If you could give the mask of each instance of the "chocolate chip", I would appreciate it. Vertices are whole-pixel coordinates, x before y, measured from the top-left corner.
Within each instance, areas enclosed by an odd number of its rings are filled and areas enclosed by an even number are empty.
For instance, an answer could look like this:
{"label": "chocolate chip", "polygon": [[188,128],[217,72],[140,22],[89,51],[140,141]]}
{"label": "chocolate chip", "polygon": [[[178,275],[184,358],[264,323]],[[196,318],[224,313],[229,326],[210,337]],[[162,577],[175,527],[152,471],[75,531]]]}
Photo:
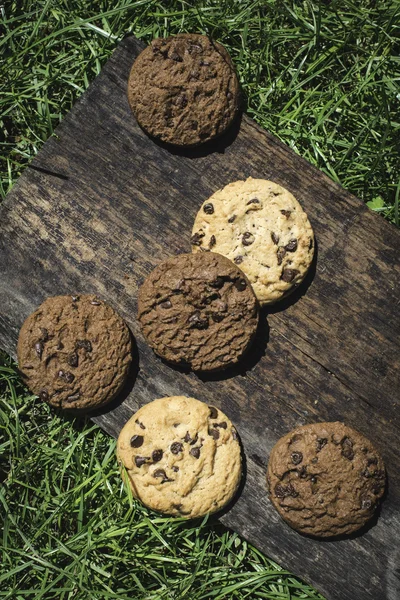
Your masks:
{"label": "chocolate chip", "polygon": [[291,213],[291,211],[287,210],[281,210],[280,212],[288,219],[290,217]]}
{"label": "chocolate chip", "polygon": [[303,459],[303,454],[300,452],[299,452],[296,451],[291,454],[291,459],[293,464],[297,465],[301,463]]}
{"label": "chocolate chip", "polygon": [[140,428],[144,430],[145,429],[146,429],[143,423],[141,422],[137,419],[136,418],[135,423],[139,425]]}
{"label": "chocolate chip", "polygon": [[271,238],[274,244],[277,245],[279,241],[279,239],[280,239],[278,235],[273,232],[271,232]]}
{"label": "chocolate chip", "polygon": [[341,442],[342,449],[341,453],[343,457],[347,458],[348,460],[352,460],[354,457],[354,452],[352,448],[353,447],[353,443],[351,439],[347,437],[345,437]]}
{"label": "chocolate chip", "polygon": [[214,424],[214,427],[218,427],[220,428],[227,429],[227,424],[226,422],[222,422],[218,424]]}
{"label": "chocolate chip", "polygon": [[35,346],[35,351],[40,360],[41,359],[43,351],[43,343],[41,342],[36,342],[34,348]]}
{"label": "chocolate chip", "polygon": [[163,455],[163,450],[161,449],[157,449],[152,452],[152,458],[153,462],[158,462],[162,459]]}
{"label": "chocolate chip", "polygon": [[245,232],[242,237],[242,244],[245,246],[249,246],[254,243],[255,239],[253,235],[249,232]]}
{"label": "chocolate chip", "polygon": [[297,239],[293,239],[288,242],[289,243],[285,246],[285,250],[289,252],[294,252],[296,251],[298,246],[298,242]]}
{"label": "chocolate chip", "polygon": [[167,481],[170,481],[166,474],[165,470],[163,469],[158,469],[153,472],[153,477],[156,478],[161,478],[163,483]]}
{"label": "chocolate chip", "polygon": [[167,301],[164,301],[159,304],[160,308],[164,309],[168,309],[172,307],[172,304],[170,300],[165,300]]}
{"label": "chocolate chip", "polygon": [[72,296],[72,302],[76,302],[79,301],[79,296]]}
{"label": "chocolate chip", "polygon": [[259,204],[260,202],[258,198],[254,198],[250,200],[246,203],[246,205],[255,204]]}
{"label": "chocolate chip", "polygon": [[234,258],[235,265],[236,264],[241,264],[243,261],[244,257],[242,255],[238,255],[238,256]]}
{"label": "chocolate chip", "polygon": [[71,383],[74,381],[75,377],[72,373],[68,372],[64,372],[63,370],[59,370],[58,372],[58,376],[61,380],[62,379],[67,383]]}
{"label": "chocolate chip", "polygon": [[282,280],[289,283],[290,282],[299,274],[299,271],[295,269],[291,269],[287,268],[282,270],[282,274],[280,278]]}
{"label": "chocolate chip", "polygon": [[220,434],[218,430],[217,429],[213,429],[209,427],[208,430],[208,434],[215,440],[217,440],[220,436]]}
{"label": "chocolate chip", "polygon": [[200,449],[199,447],[195,447],[190,450],[190,455],[197,459],[200,457]]}
{"label": "chocolate chip", "polygon": [[172,470],[175,472],[178,472],[179,471],[179,467],[177,466],[172,466]]}
{"label": "chocolate chip", "polygon": [[243,279],[239,279],[235,281],[235,288],[239,291],[243,291],[246,289],[247,285],[246,281]]}
{"label": "chocolate chip", "polygon": [[199,311],[197,311],[191,315],[188,320],[188,321],[194,329],[195,328],[200,329],[200,330],[207,329],[209,325],[209,322],[207,317],[201,317],[201,315]]}
{"label": "chocolate chip", "polygon": [[75,346],[76,350],[77,349],[81,348],[88,352],[91,352],[92,350],[92,345],[90,341],[88,340],[77,340]]}
{"label": "chocolate chip", "polygon": [[182,443],[178,442],[175,442],[171,444],[170,449],[173,454],[178,454],[183,451],[183,447]]}
{"label": "chocolate chip", "polygon": [[221,289],[222,288],[224,284],[224,280],[223,277],[219,276],[217,276],[215,280],[209,283],[210,287],[217,289]]}
{"label": "chocolate chip", "polygon": [[324,446],[328,443],[328,439],[326,438],[317,438],[317,444],[316,451],[319,452],[321,451]]}
{"label": "chocolate chip", "polygon": [[76,352],[72,352],[68,357],[67,359],[67,363],[72,367],[77,367],[79,363],[79,358],[77,353]]}
{"label": "chocolate chip", "polygon": [[130,443],[131,447],[136,448],[138,448],[142,446],[144,441],[144,437],[140,435],[133,435],[130,440]]}
{"label": "chocolate chip", "polygon": [[205,235],[205,233],[201,232],[197,232],[191,236],[191,241],[192,245],[195,245],[200,246],[202,243],[202,239]]}
{"label": "chocolate chip", "polygon": [[209,66],[212,64],[208,61],[201,60],[200,63],[201,66]]}
{"label": "chocolate chip", "polygon": [[378,464],[376,463],[378,462],[376,457],[371,457],[369,458],[368,458],[367,462],[367,466],[374,465]]}
{"label": "chocolate chip", "polygon": [[[92,302],[91,300],[91,305],[98,306],[102,305],[100,304],[102,303],[97,300],[93,300]],[[131,260],[133,260],[132,257]]]}
{"label": "chocolate chip", "polygon": [[302,479],[308,478],[307,477],[307,471],[306,466],[303,465],[297,472],[298,472],[298,476]]}
{"label": "chocolate chip", "polygon": [[231,216],[228,220],[228,223],[233,223],[235,221],[236,217],[236,215]]}
{"label": "chocolate chip", "polygon": [[238,435],[236,429],[232,427],[231,431],[232,433],[232,437],[234,440],[238,440]]}
{"label": "chocolate chip", "polygon": [[71,402],[78,400],[80,397],[80,393],[79,391],[74,394],[67,397],[66,400],[66,401]]}
{"label": "chocolate chip", "polygon": [[62,350],[64,348],[64,344],[60,341],[58,341],[56,349],[58,350]]}
{"label": "chocolate chip", "polygon": [[195,437],[192,439],[188,431],[185,435],[185,437],[183,438],[185,442],[190,443],[188,444],[192,445],[197,442],[198,438],[198,434],[196,433]]}
{"label": "chocolate chip", "polygon": [[277,251],[277,261],[278,265],[281,265],[283,259],[286,254],[286,251],[284,247],[279,247]]}
{"label": "chocolate chip", "polygon": [[291,497],[295,497],[299,496],[295,489],[291,483],[290,483],[286,486],[285,486],[281,484],[277,484],[275,487],[275,496],[279,498]]}
{"label": "chocolate chip", "polygon": [[139,456],[135,456],[135,463],[138,468],[139,468],[144,464],[145,464],[148,459],[148,457]]}
{"label": "chocolate chip", "polygon": [[203,206],[203,210],[206,214],[210,215],[214,213],[214,207],[212,203],[208,203]]}
{"label": "chocolate chip", "polygon": [[210,411],[209,417],[212,419],[216,419],[218,415],[218,411],[215,407],[211,406],[208,407]]}
{"label": "chocolate chip", "polygon": [[209,248],[210,248],[214,247],[216,243],[216,239],[215,235],[213,235],[210,237],[209,244]]}
{"label": "chocolate chip", "polygon": [[367,497],[363,497],[365,498],[361,498],[361,509],[369,509],[372,507],[373,503],[371,499]]}
{"label": "chocolate chip", "polygon": [[46,401],[49,399],[49,395],[47,390],[43,389],[39,391],[39,396],[41,400]]}

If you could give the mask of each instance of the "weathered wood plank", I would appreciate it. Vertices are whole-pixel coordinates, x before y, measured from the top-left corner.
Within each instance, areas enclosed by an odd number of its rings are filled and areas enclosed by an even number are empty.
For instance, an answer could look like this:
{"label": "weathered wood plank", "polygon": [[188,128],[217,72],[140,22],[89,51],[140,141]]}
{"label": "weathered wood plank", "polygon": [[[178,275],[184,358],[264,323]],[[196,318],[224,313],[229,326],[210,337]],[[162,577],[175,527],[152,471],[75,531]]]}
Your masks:
{"label": "weathered wood plank", "polygon": [[[0,346],[14,356],[19,327],[27,315],[48,295],[76,292],[96,292],[110,302],[127,320],[136,338],[140,357],[139,369],[131,392],[121,402],[93,419],[113,436],[138,406],[162,395],[187,394],[220,406],[238,426],[247,459],[246,483],[239,500],[221,519],[273,558],[314,585],[329,598],[348,600],[393,600],[400,595],[398,576],[400,524],[399,513],[400,468],[398,446],[399,419],[400,325],[398,316],[400,299],[400,232],[369,211],[365,206],[245,116],[235,137],[232,133],[205,151],[173,152],[147,138],[130,114],[125,92],[128,71],[140,45],[132,38],[125,40],[96,79],[20,179],[0,209]],[[190,251],[189,239],[192,222],[201,201],[228,182],[249,176],[269,178],[290,189],[304,206],[314,227],[318,243],[317,266],[296,293],[264,315],[256,345],[240,371],[202,378],[173,369],[158,360],[146,345],[135,320],[137,288],[158,261],[178,252]],[[347,540],[318,542],[296,534],[281,521],[266,497],[265,474],[269,452],[278,438],[296,425],[317,420],[342,420],[369,436],[384,455],[391,484],[378,521],[363,534]]]}

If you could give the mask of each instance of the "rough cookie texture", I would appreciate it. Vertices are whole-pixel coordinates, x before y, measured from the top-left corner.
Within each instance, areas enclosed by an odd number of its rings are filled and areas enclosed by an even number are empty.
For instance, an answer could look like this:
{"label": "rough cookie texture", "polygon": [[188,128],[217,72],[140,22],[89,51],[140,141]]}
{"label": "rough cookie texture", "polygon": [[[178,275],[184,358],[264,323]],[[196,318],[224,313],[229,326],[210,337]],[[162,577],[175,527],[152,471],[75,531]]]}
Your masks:
{"label": "rough cookie texture", "polygon": [[90,410],[108,403],[118,394],[126,379],[131,361],[131,340],[128,328],[122,318],[107,304],[93,295],[51,297],[45,300],[36,311],[28,317],[21,328],[17,348],[19,368],[28,387],[43,400],[57,408],[79,410]]}
{"label": "rough cookie texture", "polygon": [[239,485],[241,477],[241,453],[237,433],[230,420],[218,409],[192,398],[179,396],[157,399],[138,410],[125,425],[120,433],[117,444],[117,453],[119,461],[123,464],[134,496],[150,508],[168,514],[192,518],[217,511],[227,504],[233,497]]}
{"label": "rough cookie texture", "polygon": [[239,109],[240,96],[238,80],[229,55],[223,46],[205,36],[197,34],[180,34],[172,37],[155,39],[137,58],[131,70],[128,85],[128,100],[140,126],[153,136],[163,141],[177,145],[193,146],[205,142],[223,133],[231,124]]}
{"label": "rough cookie texture", "polygon": [[274,303],[286,295],[303,280],[311,264],[314,251],[314,238],[313,231],[306,214],[298,202],[290,192],[277,184],[267,180],[249,178],[245,181],[235,181],[213,194],[202,206],[195,219],[191,240],[193,252],[206,251],[218,252],[232,260],[242,269],[249,279],[261,305]]}
{"label": "rough cookie texture", "polygon": [[156,353],[168,361],[176,364],[189,365],[196,371],[210,371],[224,368],[237,362],[249,346],[256,332],[258,321],[258,304],[250,284],[244,274],[228,259],[215,253],[207,254],[183,254],[172,257],[158,265],[147,278],[139,290],[138,301],[138,316],[144,336]]}
{"label": "rough cookie texture", "polygon": [[329,422],[312,424],[299,427],[280,439],[273,448],[269,459],[267,480],[272,503],[286,522],[295,529],[303,533],[320,537],[328,537],[349,534],[359,529],[371,518],[384,491],[386,478],[383,460],[370,441],[361,434],[340,422]]}

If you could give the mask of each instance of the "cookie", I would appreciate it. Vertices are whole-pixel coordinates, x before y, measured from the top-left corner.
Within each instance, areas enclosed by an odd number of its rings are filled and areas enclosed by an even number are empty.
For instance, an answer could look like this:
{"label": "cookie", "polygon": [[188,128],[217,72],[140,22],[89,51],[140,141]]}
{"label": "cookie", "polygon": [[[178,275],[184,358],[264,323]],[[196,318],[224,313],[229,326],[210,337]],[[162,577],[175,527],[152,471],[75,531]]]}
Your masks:
{"label": "cookie", "polygon": [[231,500],[238,488],[241,477],[241,453],[237,433],[231,422],[221,410],[192,398],[177,396],[158,399],[140,408],[125,425],[120,433],[117,444],[117,456],[122,464],[134,496],[151,509],[172,515],[193,518],[218,511]]}
{"label": "cookie", "polygon": [[132,110],[140,126],[151,135],[165,142],[181,146],[194,146],[208,141],[223,133],[231,124],[238,113],[240,101],[239,83],[230,56],[223,46],[203,35],[195,34],[181,34],[165,38],[157,38],[138,56],[131,69],[128,85],[128,99]]}
{"label": "cookie", "polygon": [[43,400],[57,408],[84,411],[97,408],[111,401],[123,387],[131,362],[131,337],[127,326],[120,316],[107,304],[93,295],[57,296],[48,298],[25,321],[20,332],[17,349],[19,368],[28,387]]}
{"label": "cookie", "polygon": [[340,422],[327,422],[301,426],[281,438],[272,449],[269,461],[267,478],[271,501],[281,516],[288,524],[299,532],[318,537],[329,537],[350,534],[362,527],[371,518],[384,491],[386,478],[383,460],[370,441],[361,434]]}
{"label": "cookie", "polygon": [[290,192],[277,184],[266,180],[249,178],[245,181],[235,181],[213,194],[202,206],[195,219],[191,239],[193,252],[206,251],[218,252],[232,260],[242,269],[249,279],[261,305],[274,303],[286,295],[303,280],[312,262],[314,250],[314,237],[312,228],[306,214],[298,202]]}
{"label": "cookie", "polygon": [[195,371],[212,371],[222,369],[237,362],[250,345],[256,332],[258,321],[258,303],[248,280],[241,270],[226,258],[215,253],[207,254],[183,254],[172,257],[159,264],[146,279],[138,293],[138,319],[147,342],[159,356],[172,363],[189,366]]}

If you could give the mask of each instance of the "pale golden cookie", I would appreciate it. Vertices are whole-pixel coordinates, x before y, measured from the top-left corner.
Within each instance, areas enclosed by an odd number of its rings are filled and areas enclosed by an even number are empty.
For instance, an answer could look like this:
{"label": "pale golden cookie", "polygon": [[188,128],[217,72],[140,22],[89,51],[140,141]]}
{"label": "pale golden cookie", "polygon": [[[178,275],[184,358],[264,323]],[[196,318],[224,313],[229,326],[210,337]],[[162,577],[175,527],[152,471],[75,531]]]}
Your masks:
{"label": "pale golden cookie", "polygon": [[193,518],[218,511],[232,499],[239,485],[241,477],[241,453],[237,433],[230,420],[218,409],[192,398],[173,396],[155,400],[139,409],[124,426],[120,433],[117,444],[117,455],[129,480],[133,495],[151,509],[177,516]]}
{"label": "pale golden cookie", "polygon": [[247,276],[261,305],[272,304],[288,294],[304,279],[312,262],[314,251],[314,238],[313,231],[307,216],[298,202],[288,190],[268,180],[249,178],[245,181],[235,181],[213,194],[202,206],[195,219],[191,239],[193,252],[210,251],[222,254],[237,264]]}

